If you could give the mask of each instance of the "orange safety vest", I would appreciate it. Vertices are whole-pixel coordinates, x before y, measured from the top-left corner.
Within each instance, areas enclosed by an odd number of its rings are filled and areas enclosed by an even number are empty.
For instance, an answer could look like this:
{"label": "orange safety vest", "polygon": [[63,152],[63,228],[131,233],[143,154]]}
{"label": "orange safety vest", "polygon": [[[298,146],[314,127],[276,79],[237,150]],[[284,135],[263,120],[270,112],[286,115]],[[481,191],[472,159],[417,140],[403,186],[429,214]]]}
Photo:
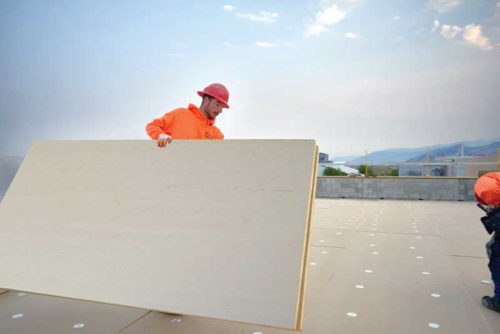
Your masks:
{"label": "orange safety vest", "polygon": [[151,138],[157,140],[160,134],[168,134],[174,139],[222,139],[225,137],[222,133],[214,124],[215,120],[207,119],[199,108],[192,104],[189,104],[188,108],[181,108],[175,109],[167,113],[161,118],[155,119],[146,126],[146,131]]}
{"label": "orange safety vest", "polygon": [[500,172],[490,172],[480,177],[476,182],[474,186],[474,190],[475,196],[478,202],[485,205],[492,205],[496,207],[500,206]]}

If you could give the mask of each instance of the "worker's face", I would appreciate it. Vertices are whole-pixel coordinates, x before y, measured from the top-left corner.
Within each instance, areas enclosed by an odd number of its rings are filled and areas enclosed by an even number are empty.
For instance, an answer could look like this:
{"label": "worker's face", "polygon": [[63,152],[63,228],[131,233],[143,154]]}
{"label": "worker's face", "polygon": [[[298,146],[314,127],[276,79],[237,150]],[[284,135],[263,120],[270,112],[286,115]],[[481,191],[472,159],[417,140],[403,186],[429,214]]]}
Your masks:
{"label": "worker's face", "polygon": [[210,99],[207,98],[205,101],[206,101],[206,105],[205,109],[207,116],[208,119],[214,119],[221,113],[223,108],[222,104],[218,100],[214,98]]}

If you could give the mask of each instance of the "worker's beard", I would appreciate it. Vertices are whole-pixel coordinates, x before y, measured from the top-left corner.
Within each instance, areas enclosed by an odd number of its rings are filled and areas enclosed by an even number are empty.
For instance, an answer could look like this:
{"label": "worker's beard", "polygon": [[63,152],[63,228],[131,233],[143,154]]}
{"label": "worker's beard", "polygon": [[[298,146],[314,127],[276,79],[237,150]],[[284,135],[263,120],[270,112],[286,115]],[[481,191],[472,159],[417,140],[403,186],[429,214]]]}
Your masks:
{"label": "worker's beard", "polygon": [[215,120],[217,116],[217,115],[212,112],[207,112],[207,115],[208,119],[213,120]]}

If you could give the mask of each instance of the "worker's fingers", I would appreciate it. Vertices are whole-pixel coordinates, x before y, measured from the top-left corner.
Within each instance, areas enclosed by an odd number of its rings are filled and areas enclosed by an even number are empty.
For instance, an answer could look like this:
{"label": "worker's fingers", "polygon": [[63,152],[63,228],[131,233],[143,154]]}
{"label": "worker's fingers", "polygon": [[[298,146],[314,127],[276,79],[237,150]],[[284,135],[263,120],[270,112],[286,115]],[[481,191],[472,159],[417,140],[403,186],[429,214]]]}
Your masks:
{"label": "worker's fingers", "polygon": [[160,147],[164,147],[168,144],[171,143],[172,139],[171,136],[164,134],[162,134],[158,137],[157,142],[157,146]]}

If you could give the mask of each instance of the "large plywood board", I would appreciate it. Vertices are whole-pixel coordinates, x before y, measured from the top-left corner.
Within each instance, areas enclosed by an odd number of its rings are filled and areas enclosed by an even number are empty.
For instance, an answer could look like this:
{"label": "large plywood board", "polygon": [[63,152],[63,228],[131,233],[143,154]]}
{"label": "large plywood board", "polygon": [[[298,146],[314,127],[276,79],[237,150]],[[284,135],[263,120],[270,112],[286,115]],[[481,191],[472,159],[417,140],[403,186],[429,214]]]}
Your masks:
{"label": "large plywood board", "polygon": [[177,140],[163,150],[148,141],[108,141],[36,142],[28,154],[0,206],[0,224],[5,237],[0,244],[0,288],[11,289],[153,310],[293,329],[301,329],[309,229],[314,193],[317,148],[313,140],[235,140],[213,141]]}

